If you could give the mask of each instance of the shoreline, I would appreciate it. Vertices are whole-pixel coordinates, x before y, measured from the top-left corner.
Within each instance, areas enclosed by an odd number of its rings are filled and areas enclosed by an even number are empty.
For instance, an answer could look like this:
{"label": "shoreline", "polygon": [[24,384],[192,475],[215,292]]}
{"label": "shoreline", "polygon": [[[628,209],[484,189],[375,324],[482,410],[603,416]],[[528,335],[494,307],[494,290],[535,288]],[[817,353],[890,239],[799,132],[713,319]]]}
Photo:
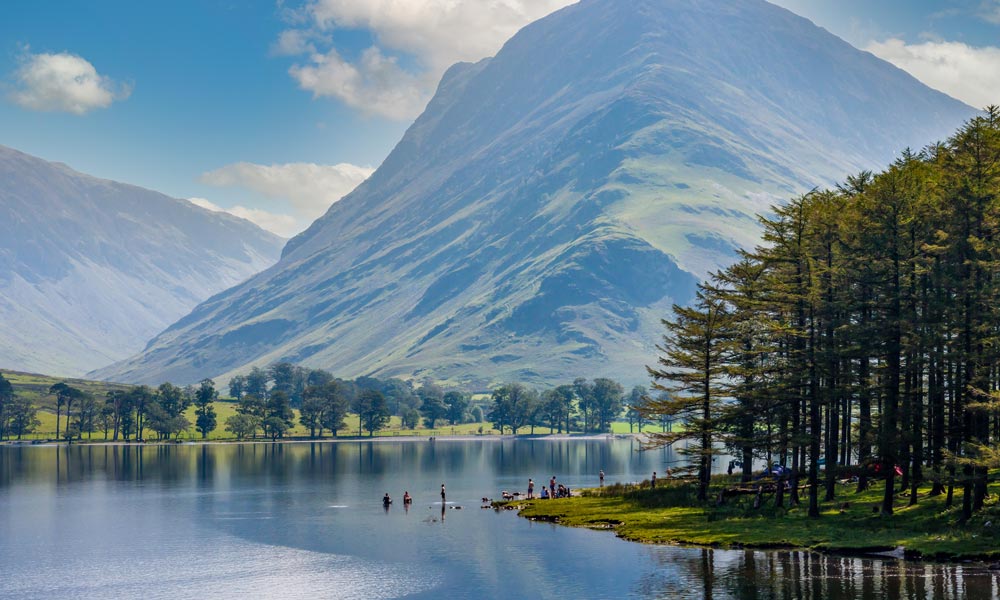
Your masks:
{"label": "shoreline", "polygon": [[954,508],[943,508],[943,498],[922,495],[917,506],[902,506],[906,498],[901,498],[895,516],[882,517],[870,511],[882,494],[880,486],[858,494],[845,491],[836,501],[823,503],[820,519],[808,519],[804,507],[750,509],[744,506],[670,505],[671,492],[659,488],[651,492],[648,488],[623,495],[602,495],[595,489],[580,490],[582,495],[558,500],[520,500],[497,503],[497,510],[516,510],[519,518],[565,526],[613,532],[617,538],[636,543],[726,549],[811,551],[832,555],[942,563],[976,562],[986,565],[992,570],[1000,570],[1000,548],[991,522],[998,521],[998,508],[992,507],[963,526],[956,523]]}
{"label": "shoreline", "polygon": [[508,434],[504,435],[465,435],[405,436],[345,436],[317,438],[285,438],[274,440],[265,439],[231,440],[196,440],[162,441],[158,440],[141,442],[132,441],[76,440],[71,442],[52,440],[7,440],[0,442],[0,448],[11,447],[17,448],[28,447],[84,446],[159,447],[214,445],[270,445],[293,444],[377,442],[384,443],[447,442],[496,441],[524,440],[529,441],[556,441],[573,440],[594,441],[635,438],[640,434],[559,434],[519,435]]}

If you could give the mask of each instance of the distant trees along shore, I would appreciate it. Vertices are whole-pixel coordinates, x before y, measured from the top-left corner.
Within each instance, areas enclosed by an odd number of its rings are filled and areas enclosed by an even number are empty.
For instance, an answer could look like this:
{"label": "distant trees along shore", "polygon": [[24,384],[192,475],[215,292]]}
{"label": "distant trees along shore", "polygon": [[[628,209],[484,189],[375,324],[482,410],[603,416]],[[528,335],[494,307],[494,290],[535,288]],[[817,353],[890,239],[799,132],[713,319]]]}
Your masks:
{"label": "distant trees along shore", "polygon": [[[69,440],[92,439],[95,433],[110,441],[146,440],[148,435],[162,441],[176,439],[193,429],[205,439],[221,426],[233,439],[284,438],[298,423],[315,439],[345,431],[349,415],[357,416],[357,435],[373,435],[387,427],[395,415],[404,429],[414,430],[422,423],[426,428],[489,421],[502,433],[533,433],[537,427],[548,427],[552,431],[607,432],[629,402],[633,406],[645,398],[645,388],[635,387],[627,398],[620,384],[609,379],[579,380],[541,392],[518,383],[505,384],[490,393],[473,395],[455,390],[445,390],[429,381],[417,387],[405,380],[365,377],[344,381],[321,369],[308,369],[283,361],[265,369],[255,368],[230,380],[228,390],[236,412],[220,423],[216,407],[220,397],[212,379],[182,388],[167,382],[155,388],[147,386],[124,386],[106,391],[104,399],[61,381],[47,388],[55,414],[55,438]],[[12,385],[0,375],[0,439],[9,439],[33,432],[39,425],[36,406],[18,397]],[[649,425],[649,421],[632,407],[627,414],[631,427]],[[193,406],[194,423],[188,420]]]}

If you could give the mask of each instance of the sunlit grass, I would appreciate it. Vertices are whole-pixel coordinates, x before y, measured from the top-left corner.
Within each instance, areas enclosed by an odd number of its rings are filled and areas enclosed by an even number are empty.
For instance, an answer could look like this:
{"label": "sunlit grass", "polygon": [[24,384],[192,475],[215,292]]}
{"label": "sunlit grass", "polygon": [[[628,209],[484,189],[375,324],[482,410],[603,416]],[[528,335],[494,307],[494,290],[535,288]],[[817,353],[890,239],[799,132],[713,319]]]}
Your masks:
{"label": "sunlit grass", "polygon": [[[991,496],[994,502],[963,526],[958,524],[962,495],[957,489],[953,506],[946,509],[944,495],[931,498],[929,485],[919,488],[917,505],[908,506],[909,498],[901,495],[897,497],[893,516],[883,517],[878,512],[884,489],[879,483],[863,493],[855,493],[853,485],[839,485],[836,501],[821,503],[821,518],[808,518],[805,496],[798,507],[788,508],[780,509],[773,507],[773,495],[767,495],[761,508],[753,509],[753,496],[730,498],[723,506],[701,505],[693,501],[693,489],[686,484],[670,483],[651,490],[648,486],[636,491],[609,490],[603,495],[597,491],[569,499],[521,502],[521,515],[528,518],[559,521],[563,525],[596,528],[613,528],[619,537],[639,542],[688,544],[731,547],[793,547],[832,551],[882,551],[902,547],[913,554],[929,558],[952,559],[965,557],[1000,558],[1000,506],[996,505],[997,494]],[[734,479],[716,478],[715,491]]]}
{"label": "sunlit grass", "polygon": [[[12,383],[18,395],[29,399],[39,410],[37,416],[40,424],[33,433],[23,436],[23,440],[47,440],[56,438],[55,398],[48,394],[48,388],[59,382],[64,382],[92,395],[101,402],[110,390],[126,390],[131,386],[78,379],[54,377],[8,371],[3,371],[2,375]],[[435,428],[427,428],[422,419],[417,428],[404,428],[400,417],[394,416],[387,427],[376,433],[374,437],[435,436],[496,436],[501,433],[490,423],[467,423],[452,425],[439,422]],[[236,413],[236,403],[224,398],[214,404],[217,417],[217,428],[204,439],[211,441],[228,441],[236,438],[225,429],[225,420]],[[359,430],[359,418],[355,415],[347,415],[344,427],[337,431],[338,437],[368,437],[368,431]],[[186,409],[185,416],[192,425],[177,438],[184,441],[198,441],[203,439],[196,427],[195,407]],[[296,409],[293,427],[287,432],[285,438],[298,439],[310,439],[308,429],[299,423],[299,415]],[[549,435],[559,432],[548,427],[541,426],[536,428],[524,427],[518,430],[518,435]],[[612,422],[611,433],[618,435],[640,432],[637,426],[630,428],[628,422]],[[82,441],[105,441],[103,430],[83,434]],[[646,433],[662,431],[661,427],[645,424],[641,430]],[[60,422],[60,430],[65,431],[66,417],[63,413]],[[145,439],[152,440],[156,435],[147,430]],[[474,397],[479,400],[488,400],[488,395],[480,394]],[[328,430],[323,433],[324,438],[333,437]],[[108,432],[109,441],[113,435]]]}
{"label": "sunlit grass", "polygon": [[[403,428],[400,417],[391,417],[388,427],[375,433],[375,437],[429,436],[457,436],[500,435],[489,423],[471,423],[451,425],[441,424],[432,429],[423,426],[413,429]],[[214,402],[213,406],[216,412],[218,427],[205,438],[209,441],[222,441],[235,440],[234,436],[224,428],[226,419],[236,414],[237,404],[229,402]],[[22,440],[47,440],[56,438],[56,413],[41,409],[37,414],[40,424],[33,433],[23,436]],[[201,433],[195,427],[196,421],[195,406],[189,406],[184,415],[191,424],[188,430],[182,433],[178,439],[185,441],[199,441],[203,439]],[[311,439],[309,430],[299,423],[299,410],[294,410],[294,426],[285,434],[285,439]],[[359,435],[358,425],[359,421],[357,415],[348,415],[345,421],[345,426],[337,431],[338,437],[355,437]],[[105,441],[104,431],[98,431],[83,434],[82,441],[87,442]],[[60,420],[60,430],[65,432],[66,418],[64,413]],[[536,434],[548,434],[548,428],[536,428]],[[155,438],[154,432],[146,430],[146,439],[151,440]],[[327,439],[333,437],[329,430],[324,430],[322,438]],[[368,431],[361,430],[360,436],[368,438]],[[113,432],[108,431],[108,441],[112,438]],[[258,431],[258,439],[265,437]]]}
{"label": "sunlit grass", "polygon": [[[392,416],[387,427],[375,433],[374,437],[483,436],[497,436],[501,434],[490,422],[476,423],[466,423],[451,425],[441,421],[432,429],[425,426],[423,419],[417,428],[404,428],[400,417]],[[196,428],[196,408],[190,405],[184,414],[191,426],[177,438],[183,441],[232,441],[236,438],[224,428],[226,419],[236,414],[238,404],[227,401],[213,402],[217,418],[217,427],[204,439]],[[47,440],[56,438],[56,414],[47,410],[39,410],[37,414],[40,424],[33,433],[24,436],[22,440]],[[362,429],[359,433],[359,420],[357,415],[349,414],[345,420],[345,426],[337,431],[337,437],[369,437],[368,432]],[[311,439],[309,430],[299,423],[299,411],[294,409],[294,426],[285,434],[285,439]],[[542,436],[556,434],[558,430],[542,427],[524,427],[518,430],[518,435],[531,435]],[[89,442],[105,441],[104,432],[99,430],[83,434],[82,441]],[[613,434],[629,434],[629,428],[627,423],[612,423]],[[643,431],[647,433],[660,431],[660,427],[644,426]],[[59,428],[64,432],[66,425],[66,417],[63,413]],[[146,434],[147,441],[154,440],[155,434],[147,429]],[[330,430],[324,430],[322,439],[332,438]],[[264,435],[258,431],[258,440]],[[113,437],[109,431],[108,441]],[[638,433],[638,428],[634,428],[634,433]],[[580,431],[572,434],[580,436]]]}

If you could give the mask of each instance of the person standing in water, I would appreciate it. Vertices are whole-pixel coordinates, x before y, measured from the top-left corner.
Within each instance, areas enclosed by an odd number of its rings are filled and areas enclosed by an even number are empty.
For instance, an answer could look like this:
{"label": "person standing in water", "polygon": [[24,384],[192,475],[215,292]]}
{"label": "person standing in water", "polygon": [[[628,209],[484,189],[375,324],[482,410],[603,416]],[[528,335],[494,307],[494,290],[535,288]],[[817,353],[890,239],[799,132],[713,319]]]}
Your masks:
{"label": "person standing in water", "polygon": [[440,492],[442,505],[445,503],[446,499],[446,490],[445,485],[446,484],[442,483]]}

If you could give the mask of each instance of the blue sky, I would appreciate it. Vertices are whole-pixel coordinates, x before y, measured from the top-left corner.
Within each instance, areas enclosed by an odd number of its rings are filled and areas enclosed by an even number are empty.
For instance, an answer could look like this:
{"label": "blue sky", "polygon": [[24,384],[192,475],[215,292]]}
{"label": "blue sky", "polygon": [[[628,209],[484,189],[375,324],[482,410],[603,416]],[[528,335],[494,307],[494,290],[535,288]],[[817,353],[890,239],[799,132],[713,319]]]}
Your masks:
{"label": "blue sky", "polygon": [[[300,230],[378,166],[422,107],[444,69],[457,60],[475,60],[492,54],[521,26],[565,5],[572,0],[179,0],[157,3],[118,0],[76,1],[7,0],[0,10],[0,143],[51,160],[66,162],[80,171],[152,188],[179,198],[201,198],[204,205],[226,208],[287,236]],[[778,0],[780,4],[816,22],[860,48],[871,50],[930,84],[975,105],[1000,99],[1000,0],[836,0]]]}
{"label": "blue sky", "polygon": [[986,46],[998,43],[1000,16],[1000,2],[977,0],[778,0],[776,3],[812,20],[858,47],[863,47],[872,41],[895,37],[913,43],[936,37],[947,40],[964,42],[977,46]]}

